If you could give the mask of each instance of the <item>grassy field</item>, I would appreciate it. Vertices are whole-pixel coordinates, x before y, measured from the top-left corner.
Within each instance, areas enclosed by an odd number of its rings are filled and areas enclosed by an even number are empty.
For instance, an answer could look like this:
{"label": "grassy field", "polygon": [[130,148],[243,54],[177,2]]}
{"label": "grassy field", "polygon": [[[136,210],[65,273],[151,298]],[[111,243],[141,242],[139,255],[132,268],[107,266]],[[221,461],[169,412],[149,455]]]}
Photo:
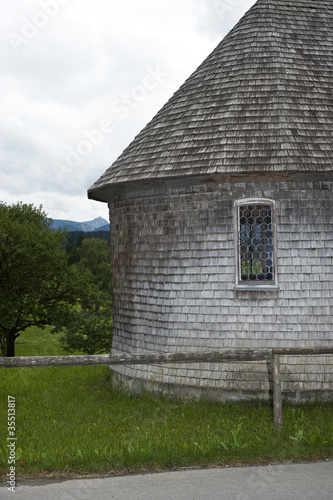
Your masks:
{"label": "grassy field", "polygon": [[36,327],[30,327],[27,331],[20,335],[16,342],[15,348],[16,350],[16,356],[37,356],[41,355],[45,356],[60,355],[65,354],[60,346],[59,339],[62,334],[50,334],[51,327],[47,327],[42,330]]}
{"label": "grassy field", "polygon": [[[106,474],[196,466],[217,466],[248,463],[252,464],[291,460],[297,461],[333,458],[333,404],[292,406],[284,404],[284,430],[282,440],[278,440],[273,431],[273,412],[270,403],[235,403],[225,404],[202,401],[188,402],[155,397],[148,393],[138,396],[111,387],[109,367],[69,367],[0,369],[0,427],[4,433],[0,448],[0,472],[4,475],[8,472],[7,423],[7,395],[15,397],[16,411],[16,472],[18,478],[31,474],[75,475],[91,473]],[[31,331],[20,338],[17,348],[17,355],[40,355],[61,353],[57,338],[46,332]]]}

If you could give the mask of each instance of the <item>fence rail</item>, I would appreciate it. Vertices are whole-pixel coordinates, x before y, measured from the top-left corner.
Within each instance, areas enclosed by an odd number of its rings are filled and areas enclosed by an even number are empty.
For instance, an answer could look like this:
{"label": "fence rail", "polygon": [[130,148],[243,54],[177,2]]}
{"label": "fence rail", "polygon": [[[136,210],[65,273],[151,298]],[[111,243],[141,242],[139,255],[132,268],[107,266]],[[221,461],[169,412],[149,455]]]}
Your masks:
{"label": "fence rail", "polygon": [[14,357],[0,357],[0,366],[8,368],[23,367],[77,366],[100,365],[122,365],[153,364],[196,363],[225,363],[232,362],[272,360],[273,390],[274,420],[274,427],[276,432],[281,435],[282,429],[282,400],[280,370],[280,356],[290,356],[333,355],[333,346],[331,347],[303,348],[246,349],[223,349],[217,352],[213,351],[203,352],[177,353],[163,353],[124,355],[120,354],[116,355],[109,354],[97,355],[42,356]]}
{"label": "fence rail", "polygon": [[37,367],[60,366],[114,365],[153,364],[216,362],[214,363],[269,360],[273,358],[274,355],[285,356],[289,355],[293,356],[304,355],[328,355],[333,354],[333,346],[330,348],[289,348],[267,349],[223,349],[219,351],[180,353],[162,353],[125,355],[121,354],[83,355],[50,356],[5,357],[0,357],[0,366],[9,368],[12,367]]}

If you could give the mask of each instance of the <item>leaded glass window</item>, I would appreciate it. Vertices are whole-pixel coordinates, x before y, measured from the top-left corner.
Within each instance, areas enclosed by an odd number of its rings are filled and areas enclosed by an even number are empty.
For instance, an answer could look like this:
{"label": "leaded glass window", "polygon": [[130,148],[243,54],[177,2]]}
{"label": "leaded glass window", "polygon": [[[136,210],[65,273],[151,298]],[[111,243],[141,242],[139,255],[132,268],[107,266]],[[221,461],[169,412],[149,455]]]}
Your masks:
{"label": "leaded glass window", "polygon": [[273,208],[272,204],[260,203],[253,203],[238,206],[238,230],[239,262],[238,269],[240,282],[270,282],[274,281],[274,260],[273,217]]}

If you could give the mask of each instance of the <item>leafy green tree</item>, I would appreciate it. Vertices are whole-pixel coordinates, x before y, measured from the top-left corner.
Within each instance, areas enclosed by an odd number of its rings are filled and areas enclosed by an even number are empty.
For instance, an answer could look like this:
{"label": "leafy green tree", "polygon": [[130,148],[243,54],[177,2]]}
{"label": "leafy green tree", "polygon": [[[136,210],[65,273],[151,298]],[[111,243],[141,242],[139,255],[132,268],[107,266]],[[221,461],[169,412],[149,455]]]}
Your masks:
{"label": "leafy green tree", "polygon": [[99,287],[99,289],[108,294],[110,293],[111,273],[110,254],[110,250],[106,241],[98,238],[89,238],[82,241],[81,247],[77,249],[78,263],[78,267],[81,269],[88,269],[93,276],[94,283]]}
{"label": "leafy green tree", "polygon": [[[64,319],[63,326],[63,335],[61,342],[64,350],[70,353],[78,351],[88,354],[96,354],[110,351],[112,340],[112,308],[110,287],[111,275],[110,252],[107,241],[96,238],[89,238],[83,240],[81,245],[77,252],[78,261],[76,265],[79,272],[86,273],[88,272],[91,276],[91,280],[95,287],[93,291],[86,300],[81,301],[80,307],[68,308],[67,315]],[[60,330],[57,327],[55,331]]]}
{"label": "leafy green tree", "polygon": [[50,324],[62,323],[68,309],[69,305],[73,306],[94,293],[90,274],[74,266],[68,266],[66,253],[63,249],[63,242],[66,234],[60,230],[55,231],[50,228],[51,222],[41,208],[19,203],[9,206],[0,202],[0,337],[2,356],[15,357],[15,341],[23,330],[34,325],[40,327]]}
{"label": "leafy green tree", "polygon": [[64,327],[62,330],[63,334],[61,340],[61,344],[63,348],[67,353],[71,353],[80,351],[89,355],[110,352],[112,340],[112,309],[111,302],[104,293],[97,293],[95,297],[81,304],[79,308],[69,308]]}
{"label": "leafy green tree", "polygon": [[75,257],[76,251],[74,243],[72,238],[67,234],[66,241],[65,243],[64,241],[64,248],[67,254],[68,258],[68,263],[71,264],[75,263],[76,262],[76,258]]}

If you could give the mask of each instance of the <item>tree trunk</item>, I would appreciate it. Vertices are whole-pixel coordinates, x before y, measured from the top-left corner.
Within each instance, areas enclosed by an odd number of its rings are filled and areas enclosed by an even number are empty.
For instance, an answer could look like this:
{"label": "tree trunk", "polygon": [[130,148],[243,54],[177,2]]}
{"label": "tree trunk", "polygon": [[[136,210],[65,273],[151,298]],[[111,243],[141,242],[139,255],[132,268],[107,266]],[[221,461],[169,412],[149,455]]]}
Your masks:
{"label": "tree trunk", "polygon": [[15,342],[16,338],[20,335],[16,335],[14,331],[5,329],[4,335],[1,339],[1,343],[2,355],[4,357],[15,357]]}

